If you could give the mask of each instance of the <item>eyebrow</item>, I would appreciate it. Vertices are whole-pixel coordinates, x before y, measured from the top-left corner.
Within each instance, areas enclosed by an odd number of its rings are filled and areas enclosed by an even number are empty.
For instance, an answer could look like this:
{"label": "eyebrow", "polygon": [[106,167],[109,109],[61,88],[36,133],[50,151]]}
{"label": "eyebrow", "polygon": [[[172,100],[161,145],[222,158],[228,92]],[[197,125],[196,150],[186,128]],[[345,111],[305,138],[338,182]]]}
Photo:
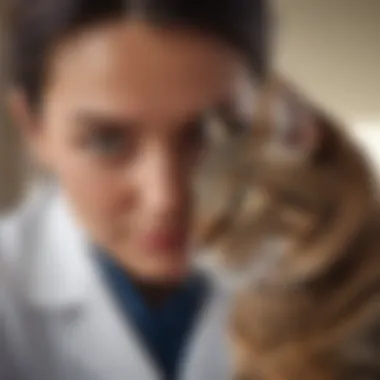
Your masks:
{"label": "eyebrow", "polygon": [[117,116],[98,114],[95,112],[84,112],[76,114],[74,118],[76,126],[77,124],[85,128],[92,128],[123,129],[127,129],[134,128],[140,124],[139,120],[133,119],[122,118]]}

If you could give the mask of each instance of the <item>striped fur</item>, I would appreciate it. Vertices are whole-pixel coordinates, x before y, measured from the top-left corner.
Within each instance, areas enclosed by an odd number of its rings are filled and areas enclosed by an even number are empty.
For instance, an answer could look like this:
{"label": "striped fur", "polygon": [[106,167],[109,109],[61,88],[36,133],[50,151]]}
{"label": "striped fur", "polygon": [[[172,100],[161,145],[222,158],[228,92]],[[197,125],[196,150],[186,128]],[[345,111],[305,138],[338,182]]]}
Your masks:
{"label": "striped fur", "polygon": [[[285,83],[277,83],[270,94],[280,94],[297,107],[291,109],[296,115],[283,135],[279,132],[271,112],[253,124],[249,132],[219,142],[205,159],[198,176],[198,212],[196,218],[196,235],[200,242],[217,253],[216,258],[231,270],[247,277],[247,282],[236,291],[230,329],[236,363],[236,380],[380,380],[380,214],[373,177],[368,165],[355,143],[351,141],[335,120],[310,106]],[[291,159],[285,157],[295,151],[300,153]],[[276,247],[268,243],[280,241]]]}

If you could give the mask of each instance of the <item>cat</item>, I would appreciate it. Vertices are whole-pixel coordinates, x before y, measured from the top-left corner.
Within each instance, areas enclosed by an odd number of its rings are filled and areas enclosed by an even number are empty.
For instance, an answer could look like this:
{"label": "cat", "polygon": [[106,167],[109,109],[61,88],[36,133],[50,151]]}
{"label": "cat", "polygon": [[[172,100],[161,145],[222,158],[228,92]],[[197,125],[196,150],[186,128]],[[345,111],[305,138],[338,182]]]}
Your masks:
{"label": "cat", "polygon": [[195,231],[197,242],[209,252],[212,268],[219,266],[241,280],[236,288],[229,329],[236,368],[236,380],[380,380],[380,213],[373,173],[359,148],[335,119],[316,108],[287,83],[281,80],[274,80],[267,88],[260,107],[262,115],[234,135],[223,128],[223,123],[215,124],[220,130],[197,172]]}

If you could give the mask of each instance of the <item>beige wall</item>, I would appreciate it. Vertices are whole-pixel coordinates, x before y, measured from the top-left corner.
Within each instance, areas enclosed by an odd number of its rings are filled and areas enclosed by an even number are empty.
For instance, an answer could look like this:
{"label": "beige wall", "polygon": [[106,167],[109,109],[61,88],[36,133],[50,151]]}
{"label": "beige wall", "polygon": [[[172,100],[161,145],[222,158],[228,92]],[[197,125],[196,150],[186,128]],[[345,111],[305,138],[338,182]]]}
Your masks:
{"label": "beige wall", "polygon": [[380,174],[380,0],[277,0],[280,18],[280,26],[277,44],[277,56],[276,63],[279,69],[294,79],[309,94],[327,109],[340,117],[345,122],[373,162],[375,170]]}
{"label": "beige wall", "polygon": [[353,125],[369,121],[380,122],[380,0],[276,0],[279,9],[280,23],[277,51],[277,66],[296,80],[307,92],[324,105]]}

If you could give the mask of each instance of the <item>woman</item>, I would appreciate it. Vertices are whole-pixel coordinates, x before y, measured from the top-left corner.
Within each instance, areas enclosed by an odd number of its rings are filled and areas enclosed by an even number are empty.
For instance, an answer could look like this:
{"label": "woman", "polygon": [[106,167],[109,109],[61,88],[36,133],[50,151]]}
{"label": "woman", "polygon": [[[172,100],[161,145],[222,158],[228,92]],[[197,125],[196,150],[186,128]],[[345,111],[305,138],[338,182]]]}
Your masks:
{"label": "woman", "polygon": [[267,10],[264,0],[24,0],[15,11],[13,50],[14,79],[11,100],[12,112],[35,158],[53,176],[55,185],[47,188],[2,223],[0,240],[2,296],[1,309],[2,326],[0,378],[17,379],[93,380],[158,379],[208,380],[229,378],[230,369],[224,333],[225,298],[204,275],[192,267],[189,246],[189,227],[191,220],[191,175],[204,143],[205,115],[229,98],[239,66],[245,64],[259,76],[265,72],[267,56],[266,47]]}

